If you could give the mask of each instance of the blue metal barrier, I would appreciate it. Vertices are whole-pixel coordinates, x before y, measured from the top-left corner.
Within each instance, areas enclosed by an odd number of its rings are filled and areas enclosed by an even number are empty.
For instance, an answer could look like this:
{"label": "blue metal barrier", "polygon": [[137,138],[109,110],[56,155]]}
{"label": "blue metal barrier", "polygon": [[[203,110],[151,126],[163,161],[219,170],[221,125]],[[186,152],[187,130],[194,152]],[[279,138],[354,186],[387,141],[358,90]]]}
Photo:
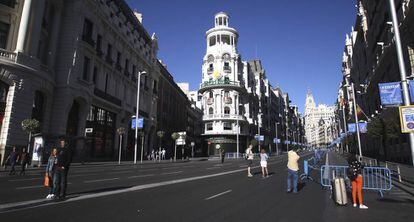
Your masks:
{"label": "blue metal barrier", "polygon": [[308,179],[313,181],[313,179],[309,174],[309,170],[311,169],[315,170],[319,170],[318,166],[319,162],[324,158],[322,158],[325,154],[326,153],[322,151],[320,152],[315,152],[314,157],[312,157],[306,160],[304,160],[303,168],[304,173],[300,175],[300,179],[303,180]]}
{"label": "blue metal barrier", "polygon": [[[391,190],[392,186],[392,180],[391,173],[390,169],[383,167],[364,167],[362,177],[363,175],[363,185],[361,189],[378,191],[383,198],[383,192]],[[350,179],[347,177],[348,166],[323,165],[321,168],[321,185],[325,187],[332,189],[332,184],[333,178],[338,177],[343,177],[347,182],[348,189],[351,187]]]}

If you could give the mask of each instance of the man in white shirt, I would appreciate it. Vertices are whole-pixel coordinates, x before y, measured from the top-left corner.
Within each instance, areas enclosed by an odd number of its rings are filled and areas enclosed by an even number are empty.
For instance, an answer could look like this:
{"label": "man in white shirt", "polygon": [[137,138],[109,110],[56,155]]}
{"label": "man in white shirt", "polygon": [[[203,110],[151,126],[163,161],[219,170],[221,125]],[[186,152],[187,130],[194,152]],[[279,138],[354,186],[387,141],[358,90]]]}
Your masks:
{"label": "man in white shirt", "polygon": [[253,146],[253,145],[250,144],[248,148],[247,148],[245,152],[246,158],[248,162],[248,167],[247,169],[248,177],[252,177],[253,175],[252,176],[250,169],[251,171],[251,165],[252,167],[254,155],[252,150]]}
{"label": "man in white shirt", "polygon": [[292,190],[291,189],[291,179],[293,179],[293,193],[297,193],[298,176],[298,172],[299,168],[298,165],[298,161],[300,158],[300,157],[296,152],[296,150],[290,150],[288,153],[288,161],[287,168],[288,166],[287,185],[287,191],[289,194]]}
{"label": "man in white shirt", "polygon": [[166,151],[164,147],[162,150],[162,159],[165,160]]}

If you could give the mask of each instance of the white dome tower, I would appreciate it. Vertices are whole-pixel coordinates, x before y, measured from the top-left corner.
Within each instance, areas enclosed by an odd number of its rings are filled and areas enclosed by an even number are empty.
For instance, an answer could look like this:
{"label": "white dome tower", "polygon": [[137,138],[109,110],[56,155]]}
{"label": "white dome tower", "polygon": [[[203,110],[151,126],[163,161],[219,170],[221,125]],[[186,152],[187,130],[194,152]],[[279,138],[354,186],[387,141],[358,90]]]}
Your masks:
{"label": "white dome tower", "polygon": [[[248,129],[244,129],[245,119],[242,105],[243,103],[246,90],[242,81],[242,64],[237,53],[237,47],[238,35],[237,31],[229,26],[229,17],[225,12],[220,12],[215,15],[214,22],[215,26],[206,32],[206,42],[207,44],[206,53],[203,59],[202,72],[202,83],[199,91],[202,95],[203,120],[205,128],[203,134],[211,144],[209,154],[217,154],[218,150],[215,148],[219,147],[223,149],[227,152],[236,152],[236,137],[238,129],[237,122],[240,124],[240,136]],[[240,145],[244,150],[245,147]],[[240,147],[239,151],[242,151]]]}

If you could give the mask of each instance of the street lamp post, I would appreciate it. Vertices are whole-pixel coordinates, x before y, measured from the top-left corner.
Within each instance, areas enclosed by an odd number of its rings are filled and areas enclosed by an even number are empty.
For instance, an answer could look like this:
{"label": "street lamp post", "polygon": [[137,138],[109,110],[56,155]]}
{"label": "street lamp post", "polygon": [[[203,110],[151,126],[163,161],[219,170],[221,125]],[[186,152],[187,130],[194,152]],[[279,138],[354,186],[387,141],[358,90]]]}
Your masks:
{"label": "street lamp post", "polygon": [[117,130],[118,135],[119,133],[119,157],[118,164],[122,163],[121,162],[122,144],[123,134],[125,133],[125,129],[124,127],[119,127]]}
{"label": "street lamp post", "polygon": [[[141,75],[146,74],[146,71],[140,71],[139,73],[138,71],[137,86],[137,93],[136,98],[137,96],[136,103],[136,107],[135,124],[135,134],[134,159],[134,164],[138,163],[137,162],[137,152],[138,134],[138,127],[139,111],[140,92],[140,89]],[[142,152],[141,155],[142,157]]]}
{"label": "street lamp post", "polygon": [[[401,79],[401,83],[403,91],[404,103],[406,106],[410,105],[410,101],[408,87],[407,83],[405,66],[404,61],[399,30],[399,26],[397,17],[396,12],[394,0],[389,0],[390,9],[391,13],[393,27],[397,52],[398,61]],[[414,133],[409,133],[410,146],[411,150],[412,159],[412,163],[414,166]]]}
{"label": "street lamp post", "polygon": [[275,122],[275,136],[276,142],[275,140],[276,144],[276,151],[277,155],[279,155],[278,148],[278,136],[277,129],[277,125],[279,125],[279,122]]}
{"label": "street lamp post", "polygon": [[357,111],[357,105],[355,93],[354,83],[352,81],[351,86],[351,87],[353,99],[354,112],[355,118],[355,123],[357,134],[358,145],[359,151],[359,155],[361,159],[363,155],[363,153],[362,155],[361,144],[360,136],[359,123]]}

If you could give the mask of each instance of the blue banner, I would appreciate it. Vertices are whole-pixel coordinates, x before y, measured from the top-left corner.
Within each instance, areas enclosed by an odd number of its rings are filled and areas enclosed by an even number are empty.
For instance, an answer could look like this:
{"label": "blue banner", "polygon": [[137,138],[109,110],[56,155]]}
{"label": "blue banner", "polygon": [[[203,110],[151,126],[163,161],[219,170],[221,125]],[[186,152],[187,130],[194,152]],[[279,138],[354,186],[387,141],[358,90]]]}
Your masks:
{"label": "blue banner", "polygon": [[356,131],[356,125],[353,123],[348,123],[348,132],[351,133],[355,133]]}
{"label": "blue banner", "polygon": [[414,103],[414,80],[410,80],[408,81],[409,85],[409,89],[410,99],[411,103]]}
{"label": "blue banner", "polygon": [[381,101],[381,105],[385,106],[396,105],[401,105],[402,103],[402,96],[400,82],[392,82],[388,83],[378,83],[380,96]]}
{"label": "blue banner", "polygon": [[138,125],[138,129],[142,129],[143,128],[144,120],[143,118],[138,118],[138,121],[135,121],[135,117],[131,119],[131,128],[134,129],[135,129],[136,125]]}
{"label": "blue banner", "polygon": [[[359,122],[358,127],[359,125],[359,132],[362,133],[367,133],[367,122]],[[348,132],[351,133],[356,133],[356,127],[355,123],[348,123]]]}

